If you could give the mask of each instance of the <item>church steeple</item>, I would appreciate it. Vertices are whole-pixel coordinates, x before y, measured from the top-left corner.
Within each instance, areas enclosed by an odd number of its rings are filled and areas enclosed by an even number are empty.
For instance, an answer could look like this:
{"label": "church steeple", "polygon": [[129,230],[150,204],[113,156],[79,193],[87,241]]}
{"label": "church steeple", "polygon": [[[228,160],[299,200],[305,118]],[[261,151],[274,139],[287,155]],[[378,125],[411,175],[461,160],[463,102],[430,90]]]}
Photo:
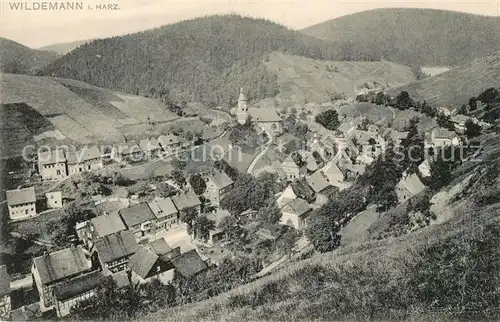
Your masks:
{"label": "church steeple", "polygon": [[240,92],[238,100],[238,111],[248,111],[247,105],[247,101],[245,96],[243,92],[243,87],[241,87],[240,90]]}

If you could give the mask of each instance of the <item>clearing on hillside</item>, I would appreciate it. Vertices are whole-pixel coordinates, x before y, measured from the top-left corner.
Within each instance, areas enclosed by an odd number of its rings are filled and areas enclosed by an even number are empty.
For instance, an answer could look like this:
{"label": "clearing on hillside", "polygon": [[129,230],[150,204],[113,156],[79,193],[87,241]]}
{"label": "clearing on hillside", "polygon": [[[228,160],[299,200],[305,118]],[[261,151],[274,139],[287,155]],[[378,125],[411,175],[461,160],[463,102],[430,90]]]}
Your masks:
{"label": "clearing on hillside", "polygon": [[414,75],[409,67],[386,61],[323,61],[297,56],[288,55],[277,52],[270,54],[269,61],[265,62],[266,68],[273,73],[277,75],[280,91],[278,98],[287,99],[294,103],[317,102],[325,102],[341,96],[351,97],[372,90],[382,90],[400,86],[415,81]]}

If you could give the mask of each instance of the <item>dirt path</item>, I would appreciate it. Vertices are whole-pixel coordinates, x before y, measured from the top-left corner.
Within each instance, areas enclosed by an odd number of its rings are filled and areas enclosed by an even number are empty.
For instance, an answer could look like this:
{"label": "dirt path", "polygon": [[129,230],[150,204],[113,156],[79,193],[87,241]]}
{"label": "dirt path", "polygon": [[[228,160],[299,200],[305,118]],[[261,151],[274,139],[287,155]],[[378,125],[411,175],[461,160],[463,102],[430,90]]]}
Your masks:
{"label": "dirt path", "polygon": [[255,157],[254,158],[247,169],[246,173],[251,174],[255,166],[260,159],[262,157],[266,154],[269,148],[272,141],[272,137],[269,132],[265,132],[268,136],[269,139],[268,140],[263,147],[264,147],[262,151]]}

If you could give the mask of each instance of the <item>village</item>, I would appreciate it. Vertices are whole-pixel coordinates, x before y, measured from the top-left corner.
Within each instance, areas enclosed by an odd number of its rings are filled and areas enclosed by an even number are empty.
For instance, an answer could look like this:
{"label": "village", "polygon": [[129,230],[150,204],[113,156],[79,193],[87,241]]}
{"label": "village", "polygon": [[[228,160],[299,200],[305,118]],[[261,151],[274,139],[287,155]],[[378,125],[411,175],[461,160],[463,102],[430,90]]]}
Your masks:
{"label": "village", "polygon": [[[118,288],[157,281],[167,285],[176,278],[189,279],[218,265],[226,258],[263,247],[268,251],[258,254],[263,269],[254,276],[263,276],[289,261],[310,254],[314,249],[304,232],[313,213],[324,205],[336,194],[354,185],[356,181],[385,151],[389,144],[398,145],[407,138],[409,132],[396,130],[381,124],[369,122],[363,116],[339,118],[335,131],[317,123],[319,111],[297,117],[292,113],[270,108],[250,107],[242,87],[236,105],[231,112],[233,120],[229,128],[243,128],[264,138],[245,174],[240,174],[224,160],[218,160],[197,172],[182,172],[184,165],[178,167],[166,179],[153,183],[142,184],[140,189],[123,194],[125,177],[108,170],[128,166],[138,161],[153,162],[160,159],[174,159],[196,147],[193,142],[172,133],[120,143],[104,149],[94,145],[71,151],[59,149],[38,152],[37,160],[33,165],[38,182],[50,185],[42,195],[30,184],[6,192],[9,218],[14,225],[28,223],[54,212],[82,207],[78,199],[89,199],[83,207],[89,215],[80,217],[69,230],[75,233],[66,237],[67,247],[57,246],[38,235],[34,241],[49,247],[41,255],[32,258],[29,275],[23,276],[24,284],[15,288],[33,288],[39,299],[37,306],[41,312],[51,311],[58,317],[66,316],[77,303],[92,296],[105,277],[112,277]],[[425,150],[461,145],[467,117],[447,111],[456,130],[435,127],[425,134]],[[257,180],[267,173],[273,204],[253,208],[240,200],[247,197],[236,193],[245,185],[238,186],[239,176],[246,175],[246,180]],[[403,175],[396,187],[397,201],[401,204],[426,189],[425,180],[431,176],[430,160],[426,159],[418,165],[418,171]],[[11,313],[10,286],[6,266],[1,266],[1,311],[6,316]],[[294,127],[307,125],[306,136],[299,138],[289,130],[292,120]],[[322,113],[332,111],[341,116],[339,106],[326,103]],[[259,162],[269,154],[280,155],[266,165]],[[357,213],[351,213],[338,224],[345,226]],[[61,189],[64,184],[78,178],[72,189]],[[262,220],[265,211],[274,216],[275,220]],[[17,313],[22,315],[27,310],[24,306]],[[17,232],[23,239],[31,237]]]}

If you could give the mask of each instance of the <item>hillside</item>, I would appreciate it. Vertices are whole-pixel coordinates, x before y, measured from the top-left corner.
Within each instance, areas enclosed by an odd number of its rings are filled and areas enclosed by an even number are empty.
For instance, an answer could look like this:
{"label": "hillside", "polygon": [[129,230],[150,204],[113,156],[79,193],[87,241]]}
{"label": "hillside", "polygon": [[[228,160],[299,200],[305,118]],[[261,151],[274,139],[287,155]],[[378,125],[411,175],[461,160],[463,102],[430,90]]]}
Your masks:
{"label": "hillside", "polygon": [[323,39],[339,42],[347,42],[344,46],[342,51],[344,57],[361,53],[408,65],[452,66],[470,62],[474,59],[493,54],[500,49],[500,17],[487,17],[450,11],[427,9],[376,9],[345,16],[318,24],[304,29],[304,33]]}
{"label": "hillside", "polygon": [[322,61],[304,57],[296,56],[276,52],[271,54],[269,58],[265,63],[266,67],[271,73],[276,74],[279,88],[279,98],[303,105],[304,101],[313,102],[325,102],[342,96],[353,97],[360,93],[370,91],[385,90],[415,81],[415,77],[409,67],[385,61]]}
{"label": "hillside", "polygon": [[[300,321],[333,320],[498,320],[500,313],[496,308],[500,295],[499,263],[500,259],[500,198],[500,179],[497,174],[500,169],[500,137],[496,135],[486,135],[480,138],[484,149],[480,156],[483,162],[467,161],[454,172],[454,181],[440,191],[447,192],[457,184],[464,184],[464,189],[446,205],[452,215],[440,219],[443,213],[438,213],[436,223],[399,237],[353,243],[329,253],[320,254],[308,259],[284,265],[275,273],[204,301],[164,310],[147,316],[151,320],[186,321],[228,321],[245,320]],[[468,177],[478,178],[465,185]],[[490,172],[492,177],[484,176]]]}
{"label": "hillside", "polygon": [[83,45],[54,62],[44,69],[42,74],[77,79],[99,86],[135,94],[156,96],[177,101],[197,101],[210,106],[233,104],[237,98],[239,87],[244,86],[251,100],[256,100],[276,95],[278,91],[276,77],[267,71],[263,63],[266,56],[275,51],[317,59],[339,59],[337,46],[276,24],[266,20],[246,18],[233,15],[198,18],[139,33],[99,40]]}
{"label": "hillside", "polygon": [[0,101],[2,108],[2,119],[4,123],[2,139],[6,138],[9,133],[17,133],[18,140],[11,140],[9,145],[5,144],[2,148],[2,156],[9,156],[18,154],[23,145],[33,140],[66,141],[85,144],[97,141],[105,142],[122,141],[125,135],[132,137],[139,134],[144,135],[155,132],[158,126],[149,125],[149,118],[161,124],[178,117],[168,110],[163,104],[148,98],[121,93],[97,87],[78,81],[60,78],[42,77],[12,74],[0,74],[0,86],[2,90]]}
{"label": "hillside", "polygon": [[68,53],[78,47],[82,45],[90,42],[94,40],[95,39],[88,39],[86,40],[81,40],[70,42],[53,44],[38,48],[38,50],[49,51],[50,51],[63,55]]}
{"label": "hillside", "polygon": [[0,72],[26,74],[33,74],[38,70],[44,67],[59,57],[57,53],[48,51],[32,49],[8,39],[0,37]]}
{"label": "hillside", "polygon": [[391,93],[396,95],[403,90],[408,91],[410,95],[415,99],[421,101],[425,100],[432,105],[437,106],[445,106],[458,107],[464,104],[468,104],[470,98],[478,95],[488,88],[498,86],[500,78],[500,50],[497,54],[483,58],[474,60],[472,63],[456,67],[446,72],[392,90]]}

